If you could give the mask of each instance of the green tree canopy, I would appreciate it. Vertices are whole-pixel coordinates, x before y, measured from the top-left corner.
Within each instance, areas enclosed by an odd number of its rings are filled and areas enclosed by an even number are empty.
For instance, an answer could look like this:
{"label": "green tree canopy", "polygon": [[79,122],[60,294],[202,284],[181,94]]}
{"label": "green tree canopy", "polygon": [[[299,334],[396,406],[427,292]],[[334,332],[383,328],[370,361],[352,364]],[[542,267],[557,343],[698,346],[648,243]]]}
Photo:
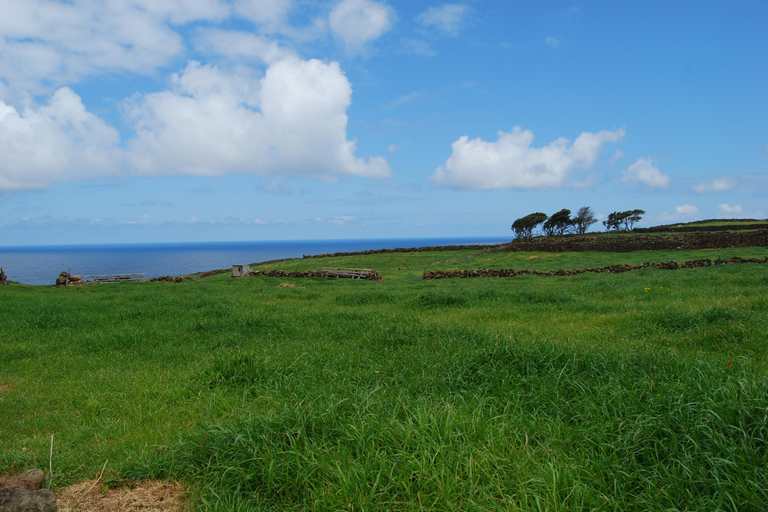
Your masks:
{"label": "green tree canopy", "polygon": [[517,238],[529,238],[531,237],[536,226],[546,221],[548,217],[545,213],[535,212],[516,220],[512,225],[512,230],[514,231]]}
{"label": "green tree canopy", "polygon": [[641,220],[645,212],[644,210],[636,209],[635,210],[620,212],[614,212],[609,215],[606,221],[603,221],[604,226],[609,230],[613,229],[618,231],[619,230],[629,231],[633,229],[634,225]]}
{"label": "green tree canopy", "polygon": [[570,217],[571,211],[568,209],[562,209],[549,217],[543,225],[544,232],[548,235],[563,235],[566,231],[573,223]]}

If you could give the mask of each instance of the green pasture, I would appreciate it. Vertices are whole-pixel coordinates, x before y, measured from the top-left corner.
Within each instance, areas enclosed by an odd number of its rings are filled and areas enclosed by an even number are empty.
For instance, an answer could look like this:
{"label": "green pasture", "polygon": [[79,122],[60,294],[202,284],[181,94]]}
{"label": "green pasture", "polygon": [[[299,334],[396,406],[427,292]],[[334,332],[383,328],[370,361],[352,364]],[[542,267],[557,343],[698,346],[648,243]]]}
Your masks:
{"label": "green pasture", "polygon": [[[395,253],[283,261],[255,269],[309,270],[324,266],[376,268],[383,274],[384,282],[312,279],[230,278],[225,274],[178,284],[139,282],[64,288],[11,286],[0,288],[0,472],[53,467],[53,488],[98,475],[105,462],[108,485],[130,485],[131,479],[181,479],[193,491],[193,504],[201,510],[711,510],[762,511],[768,498],[768,264],[746,264],[671,271],[649,269],[613,275],[588,273],[570,277],[519,276],[512,278],[421,281],[423,270],[478,268],[550,269],[719,257],[716,250],[607,253],[499,253],[475,255],[477,251]],[[766,248],[721,250],[721,257],[766,257]]]}

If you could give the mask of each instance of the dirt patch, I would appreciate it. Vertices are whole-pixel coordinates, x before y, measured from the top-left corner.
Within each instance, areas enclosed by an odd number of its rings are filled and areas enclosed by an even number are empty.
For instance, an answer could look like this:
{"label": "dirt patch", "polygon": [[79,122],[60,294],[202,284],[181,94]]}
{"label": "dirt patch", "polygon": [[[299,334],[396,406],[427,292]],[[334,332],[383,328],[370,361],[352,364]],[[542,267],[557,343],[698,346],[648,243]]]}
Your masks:
{"label": "dirt patch", "polygon": [[137,482],[131,486],[109,489],[104,491],[102,483],[95,480],[85,481],[60,489],[56,492],[57,502],[59,512],[123,512],[132,511],[153,512],[180,512],[187,509],[185,497],[187,492],[177,483],[172,483],[157,481]]}
{"label": "dirt patch", "polygon": [[0,384],[0,392],[4,393],[8,393],[12,390],[11,389],[10,385],[4,385]]}
{"label": "dirt patch", "polygon": [[278,287],[283,288],[306,288],[304,287],[300,287],[294,284],[284,283],[282,283],[278,285]]}

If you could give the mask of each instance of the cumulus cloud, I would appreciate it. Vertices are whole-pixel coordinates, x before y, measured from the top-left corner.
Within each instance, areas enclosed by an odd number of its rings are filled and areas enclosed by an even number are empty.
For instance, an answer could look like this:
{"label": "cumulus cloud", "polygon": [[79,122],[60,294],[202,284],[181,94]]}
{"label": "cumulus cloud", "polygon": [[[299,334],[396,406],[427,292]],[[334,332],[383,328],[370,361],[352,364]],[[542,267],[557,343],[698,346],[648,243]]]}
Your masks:
{"label": "cumulus cloud", "polygon": [[148,73],[165,64],[184,50],[182,37],[170,26],[198,20],[221,20],[229,15],[229,8],[223,0],[135,0],[128,2],[121,0],[74,0],[67,2],[48,0],[5,0],[0,18],[0,75],[13,87],[39,94],[48,92],[49,88],[71,83],[102,72],[121,71]]}
{"label": "cumulus cloud", "polygon": [[742,211],[742,207],[741,205],[737,205],[731,206],[727,204],[724,203],[718,206],[719,213],[727,213],[740,214]]}
{"label": "cumulus cloud", "polygon": [[466,17],[470,11],[469,6],[462,4],[446,4],[440,7],[433,7],[424,12],[417,17],[417,21],[426,27],[434,27],[445,34],[454,36],[458,34],[464,25]]}
{"label": "cumulus cloud", "polygon": [[678,221],[684,219],[694,219],[698,217],[699,211],[697,207],[689,204],[678,206],[676,206],[675,211],[672,215],[666,211],[659,215],[658,219],[663,222],[669,222]]}
{"label": "cumulus cloud", "polygon": [[371,0],[342,0],[330,13],[329,21],[332,31],[342,39],[348,48],[357,49],[366,43],[379,37],[391,28],[395,12],[385,4]]}
{"label": "cumulus cloud", "polygon": [[632,184],[643,184],[651,187],[664,188],[668,186],[670,181],[670,177],[662,172],[654,166],[651,158],[640,158],[633,164],[623,171],[622,177],[622,181]]}
{"label": "cumulus cloud", "polygon": [[707,183],[701,183],[693,187],[696,192],[703,193],[720,192],[733,189],[735,186],[734,182],[729,178],[717,178]]}
{"label": "cumulus cloud", "polygon": [[332,180],[341,175],[350,175],[377,178],[389,177],[391,173],[388,163],[380,156],[364,160],[355,156],[356,144],[346,138],[347,110],[351,97],[351,86],[336,63],[324,63],[318,60],[305,61],[292,57],[270,64],[263,79],[248,81],[209,65],[205,66],[193,62],[173,79],[173,89],[136,98],[127,108],[136,125],[136,137],[129,142],[129,160],[140,173],[152,175],[169,173],[217,176],[230,172],[239,172],[259,175],[281,173]]}
{"label": "cumulus cloud", "polygon": [[588,169],[595,163],[603,143],[620,141],[625,133],[623,129],[594,133],[584,132],[571,144],[569,140],[561,137],[544,147],[536,148],[531,146],[534,136],[530,130],[522,130],[518,125],[510,134],[499,130],[497,142],[487,142],[479,138],[470,139],[465,135],[452,144],[452,154],[445,165],[437,168],[433,177],[437,184],[454,188],[483,190],[513,188],[526,189],[562,187],[573,169],[579,168]]}
{"label": "cumulus cloud", "polygon": [[741,205],[735,205],[731,206],[724,203],[718,206],[718,217],[723,218],[733,218],[756,219],[760,219],[765,217],[764,212],[760,210],[756,211],[744,211]]}
{"label": "cumulus cloud", "polygon": [[62,88],[55,93],[47,104],[36,109],[28,108],[21,112],[0,100],[0,190],[38,189],[47,187],[54,182],[91,178],[118,171],[116,163],[119,159],[119,136],[116,130],[86,110],[79,96],[68,88]]}

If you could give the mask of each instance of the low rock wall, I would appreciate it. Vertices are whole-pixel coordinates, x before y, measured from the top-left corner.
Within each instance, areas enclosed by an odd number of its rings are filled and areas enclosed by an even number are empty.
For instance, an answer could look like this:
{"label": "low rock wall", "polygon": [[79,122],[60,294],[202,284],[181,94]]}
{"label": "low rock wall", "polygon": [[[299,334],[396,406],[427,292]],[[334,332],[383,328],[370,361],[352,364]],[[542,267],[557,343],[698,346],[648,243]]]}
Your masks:
{"label": "low rock wall", "polygon": [[573,276],[584,273],[620,273],[647,268],[656,268],[664,270],[675,270],[683,268],[701,268],[716,265],[747,263],[768,263],[768,258],[743,258],[736,256],[726,260],[719,259],[713,260],[706,258],[687,261],[683,263],[672,261],[653,263],[644,263],[640,265],[618,264],[596,268],[547,270],[549,271],[521,269],[522,270],[506,269],[475,269],[444,271],[424,271],[423,280],[458,278],[503,277],[512,277],[520,275],[559,276]]}
{"label": "low rock wall", "polygon": [[608,252],[627,252],[643,250],[688,250],[751,247],[768,247],[768,229],[747,232],[722,232],[682,233],[670,235],[645,235],[641,234],[621,235],[568,235],[553,237],[542,236],[529,239],[517,239],[508,244],[491,249],[488,252],[583,252],[587,251]]}
{"label": "low rock wall", "polygon": [[[326,272],[322,271],[292,271],[270,270],[268,271],[257,271],[249,273],[247,277],[253,277],[261,275],[269,277],[284,278],[307,278],[326,277]],[[370,274],[367,278],[359,280],[381,281],[381,278],[379,272],[375,271]]]}

